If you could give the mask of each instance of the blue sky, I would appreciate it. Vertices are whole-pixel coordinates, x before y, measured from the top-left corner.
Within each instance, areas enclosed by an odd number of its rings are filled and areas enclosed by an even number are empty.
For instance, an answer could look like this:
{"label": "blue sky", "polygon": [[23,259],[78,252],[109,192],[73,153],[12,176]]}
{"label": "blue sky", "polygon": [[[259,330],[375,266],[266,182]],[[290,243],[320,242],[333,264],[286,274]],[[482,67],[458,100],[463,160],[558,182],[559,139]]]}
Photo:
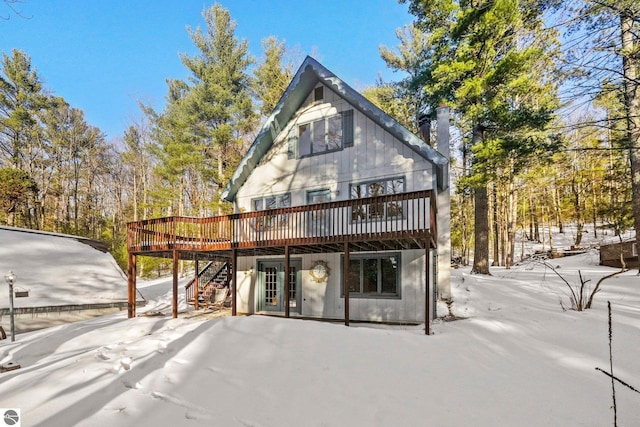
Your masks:
{"label": "blue sky", "polygon": [[[214,3],[191,0],[77,0],[71,1],[25,0],[16,6],[27,19],[20,18],[0,2],[0,51],[8,54],[14,49],[20,49],[29,54],[47,89],[64,98],[74,107],[82,109],[88,122],[106,132],[108,139],[120,136],[132,120],[140,117],[137,99],[161,110],[164,103],[167,78],[186,78],[188,74],[178,57],[179,52],[193,54],[197,52],[185,28],[205,25],[200,12]],[[269,1],[247,0],[227,0],[218,2],[229,10],[237,24],[236,35],[247,40],[251,54],[258,58],[262,55],[261,40],[271,35],[285,40],[288,48],[293,48],[301,55],[311,54],[346,82],[358,89],[375,82],[379,74],[386,80],[398,80],[401,76],[387,68],[378,51],[379,45],[396,46],[398,41],[394,30],[413,21],[405,5],[393,0],[275,0]]]}

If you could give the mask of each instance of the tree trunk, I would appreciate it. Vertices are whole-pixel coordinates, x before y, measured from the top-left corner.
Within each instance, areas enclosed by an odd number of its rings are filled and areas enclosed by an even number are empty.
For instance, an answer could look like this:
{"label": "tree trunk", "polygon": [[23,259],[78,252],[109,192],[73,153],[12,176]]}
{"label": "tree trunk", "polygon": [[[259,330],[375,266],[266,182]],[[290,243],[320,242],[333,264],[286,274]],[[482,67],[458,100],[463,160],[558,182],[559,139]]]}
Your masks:
{"label": "tree trunk", "polygon": [[560,199],[558,184],[554,182],[553,197],[553,201],[555,217],[556,224],[559,230],[560,235],[564,233]]}
{"label": "tree trunk", "polygon": [[[489,274],[489,225],[488,220],[489,210],[488,195],[486,183],[482,182],[474,187],[474,232],[475,236],[474,253],[474,262],[472,268],[472,273],[481,274]],[[476,124],[473,128],[471,145],[473,146],[482,141],[484,137],[482,125]]]}
{"label": "tree trunk", "polygon": [[[222,149],[221,147],[218,153],[218,186],[220,194],[223,188],[221,184],[224,178],[223,158],[223,154]],[[222,205],[219,200],[217,204],[218,206],[218,215],[222,215]]]}
{"label": "tree trunk", "polygon": [[516,238],[517,211],[518,195],[518,191],[511,182],[509,186],[507,209],[507,231],[506,260],[505,264],[506,268],[511,268],[514,263],[514,258]]}
{"label": "tree trunk", "polygon": [[532,241],[536,240],[534,238],[534,231],[533,227],[534,219],[534,209],[533,196],[531,190],[529,190],[528,198],[529,200],[528,206],[529,210],[529,216],[528,214],[529,220],[529,231],[528,240]]}
{"label": "tree trunk", "polygon": [[467,217],[466,213],[467,209],[466,202],[466,196],[462,195],[461,200],[461,225],[462,231],[461,229],[462,239],[462,262],[464,266],[468,265],[468,244],[467,246],[468,238]]}
{"label": "tree trunk", "polygon": [[582,205],[580,201],[580,185],[576,181],[574,177],[571,184],[571,188],[573,196],[573,203],[575,211],[576,230],[576,234],[574,242],[574,246],[577,247],[581,244],[583,226],[582,209]]}
{"label": "tree trunk", "polygon": [[532,213],[533,217],[534,235],[534,241],[536,242],[541,242],[540,231],[537,202],[534,197],[533,199],[532,197]]}
{"label": "tree trunk", "polygon": [[[633,58],[639,42],[637,33],[633,33],[634,14],[628,9],[622,11],[620,18],[621,22],[621,46],[624,80],[623,79],[625,112],[626,118],[626,135],[630,153],[633,214],[637,248],[640,248],[640,99],[637,64],[637,58]],[[638,259],[640,267],[640,249]]]}
{"label": "tree trunk", "polygon": [[493,250],[493,260],[491,264],[493,266],[499,266],[500,256],[499,252],[500,246],[500,225],[499,221],[498,206],[497,185],[494,181],[492,184],[492,215],[493,243],[494,241]]}
{"label": "tree trunk", "polygon": [[485,185],[480,185],[475,188],[474,195],[475,208],[474,211],[475,238],[474,253],[474,261],[472,269],[472,273],[481,274],[489,274],[489,234],[488,211],[488,198],[487,189]]}
{"label": "tree trunk", "polygon": [[591,184],[592,196],[593,200],[592,213],[592,221],[594,232],[594,238],[598,238],[597,231],[597,211],[598,201],[595,181],[597,177],[593,177],[593,181]]}

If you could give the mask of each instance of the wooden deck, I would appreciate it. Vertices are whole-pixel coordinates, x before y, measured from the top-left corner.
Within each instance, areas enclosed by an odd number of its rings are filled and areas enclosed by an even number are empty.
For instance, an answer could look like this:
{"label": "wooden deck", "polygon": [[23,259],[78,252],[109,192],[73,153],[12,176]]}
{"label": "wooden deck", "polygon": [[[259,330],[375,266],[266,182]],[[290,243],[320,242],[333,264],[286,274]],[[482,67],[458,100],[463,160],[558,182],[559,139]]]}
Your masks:
{"label": "wooden deck", "polygon": [[[172,316],[178,317],[178,260],[194,260],[198,271],[198,260],[222,260],[230,262],[232,273],[231,290],[236,288],[237,260],[240,256],[283,255],[287,272],[291,254],[341,252],[345,254],[343,269],[348,270],[350,252],[391,250],[422,249],[427,253],[436,246],[436,200],[433,190],[420,191],[283,208],[203,218],[173,216],[132,222],[127,225],[128,269],[128,317],[136,317],[136,257],[142,255],[173,259],[173,283]],[[348,275],[343,275],[345,324],[349,326],[349,294]],[[429,297],[425,297],[425,333],[429,333],[430,316]],[[236,315],[237,294],[232,290],[232,315]],[[289,295],[289,275],[285,275],[285,295]],[[429,263],[425,263],[425,278],[430,277]],[[289,304],[285,303],[285,316],[289,318]]]}
{"label": "wooden deck", "polygon": [[203,218],[173,216],[132,222],[128,224],[127,245],[130,254],[172,258],[176,250],[180,259],[205,259],[228,258],[232,250],[236,250],[239,256],[274,254],[283,254],[286,246],[294,253],[342,252],[345,243],[349,243],[353,251],[397,250],[435,247],[436,225],[435,198],[431,190],[347,200]]}

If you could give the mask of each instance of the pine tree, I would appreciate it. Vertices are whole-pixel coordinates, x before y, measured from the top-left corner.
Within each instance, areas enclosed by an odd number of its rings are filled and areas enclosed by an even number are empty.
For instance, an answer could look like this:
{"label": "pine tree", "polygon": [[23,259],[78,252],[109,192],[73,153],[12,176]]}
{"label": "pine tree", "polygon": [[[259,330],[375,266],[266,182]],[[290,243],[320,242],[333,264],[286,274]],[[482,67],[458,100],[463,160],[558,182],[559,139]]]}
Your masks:
{"label": "pine tree", "polygon": [[472,162],[472,173],[467,182],[473,190],[475,205],[475,244],[473,272],[489,274],[489,236],[487,184],[495,178],[500,169],[515,168],[516,173],[533,156],[545,153],[557,144],[549,139],[544,129],[551,119],[557,105],[556,84],[552,79],[553,59],[555,52],[555,33],[542,31],[542,13],[539,2],[510,0],[482,1],[478,0],[466,1],[441,0],[432,2],[410,1],[410,11],[417,16],[417,25],[427,36],[427,42],[419,56],[420,60],[415,67],[419,69],[411,80],[421,83],[424,93],[423,98],[431,109],[442,103],[452,105],[469,127]]}
{"label": "pine tree", "polygon": [[267,117],[272,111],[286,89],[293,76],[293,64],[285,59],[287,54],[284,40],[280,43],[275,36],[270,36],[262,41],[262,45],[264,57],[254,71],[253,90],[260,103],[260,113],[263,117]]}
{"label": "pine tree", "polygon": [[396,84],[387,83],[379,79],[374,86],[367,87],[361,91],[362,95],[392,117],[406,128],[414,133],[418,133],[418,129],[416,117],[416,110],[412,106],[412,100],[406,97],[407,92]]}
{"label": "pine tree", "polygon": [[239,42],[235,35],[236,23],[232,21],[228,11],[217,3],[203,12],[206,30],[188,28],[189,35],[200,52],[194,56],[180,55],[182,62],[191,73],[187,81],[170,80],[166,108],[160,115],[145,107],[145,111],[154,124],[154,137],[158,144],[156,152],[160,161],[156,171],[169,184],[156,189],[156,198],[170,200],[169,205],[165,204],[166,213],[207,215],[213,210],[221,211],[220,194],[240,158],[242,143],[254,126],[255,118],[250,90],[250,81],[247,70],[254,60],[249,56],[247,41]]}
{"label": "pine tree", "polygon": [[14,49],[10,56],[3,52],[0,73],[0,156],[0,160],[19,168],[23,167],[29,156],[29,147],[33,134],[37,131],[38,113],[47,108],[49,100],[43,90],[41,80],[36,70],[32,68],[30,57],[22,51]]}

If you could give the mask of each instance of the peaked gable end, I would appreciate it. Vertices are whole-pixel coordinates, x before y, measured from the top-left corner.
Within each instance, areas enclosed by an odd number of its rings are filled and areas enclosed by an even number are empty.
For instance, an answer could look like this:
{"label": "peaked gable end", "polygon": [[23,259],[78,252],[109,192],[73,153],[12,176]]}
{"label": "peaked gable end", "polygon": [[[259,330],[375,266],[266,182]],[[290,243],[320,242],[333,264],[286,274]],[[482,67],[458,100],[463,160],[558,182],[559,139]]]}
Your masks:
{"label": "peaked gable end", "polygon": [[[302,64],[270,116],[240,163],[222,195],[224,200],[233,201],[238,191],[272,146],[275,140],[305,101],[312,91],[316,91],[319,82],[337,93],[350,104],[431,163],[436,166],[438,187],[442,189],[448,187],[448,160],[418,137],[414,135],[392,118],[340,79],[314,59],[308,56]],[[343,135],[343,144],[349,144],[349,135],[352,130],[353,122],[348,119],[348,114],[341,115]]]}

